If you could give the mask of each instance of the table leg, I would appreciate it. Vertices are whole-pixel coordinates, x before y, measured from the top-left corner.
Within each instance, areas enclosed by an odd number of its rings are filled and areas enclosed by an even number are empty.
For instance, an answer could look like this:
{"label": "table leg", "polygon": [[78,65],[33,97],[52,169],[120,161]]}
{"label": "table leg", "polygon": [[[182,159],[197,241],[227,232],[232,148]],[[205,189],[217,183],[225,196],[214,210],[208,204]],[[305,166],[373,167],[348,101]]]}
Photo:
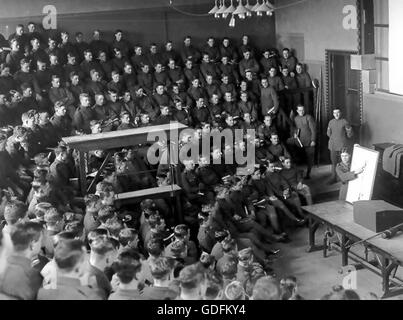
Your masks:
{"label": "table leg", "polygon": [[391,273],[395,270],[398,265],[393,261],[391,261],[387,258],[383,256],[381,258],[381,263],[382,283],[382,289],[384,294],[383,294],[382,298],[386,298],[390,296],[390,277]]}
{"label": "table leg", "polygon": [[79,171],[80,183],[81,193],[83,196],[85,195],[87,190],[86,187],[86,168],[85,153],[81,151],[79,151]]}
{"label": "table leg", "polygon": [[348,243],[348,239],[346,235],[344,234],[342,234],[341,242],[342,260],[342,265],[343,267],[348,265],[348,256],[349,248],[347,247]]}
{"label": "table leg", "polygon": [[314,252],[321,250],[323,250],[324,246],[322,245],[316,245],[315,242],[315,235],[317,230],[320,225],[320,223],[316,222],[314,218],[311,215],[309,218],[309,247],[306,251],[309,253]]}
{"label": "table leg", "polygon": [[180,224],[184,223],[184,219],[182,210],[181,197],[180,193],[179,193],[175,195],[176,205],[176,219],[179,223]]}

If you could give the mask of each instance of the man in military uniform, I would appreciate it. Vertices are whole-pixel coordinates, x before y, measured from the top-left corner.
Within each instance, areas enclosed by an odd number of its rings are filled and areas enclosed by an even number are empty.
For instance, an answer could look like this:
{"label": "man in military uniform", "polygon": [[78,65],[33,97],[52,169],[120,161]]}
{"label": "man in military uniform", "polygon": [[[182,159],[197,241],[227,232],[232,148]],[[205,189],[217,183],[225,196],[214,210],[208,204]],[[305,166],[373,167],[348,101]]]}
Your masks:
{"label": "man in military uniform", "polygon": [[316,123],[313,117],[305,113],[305,107],[301,105],[297,105],[297,111],[298,115],[294,119],[294,124],[296,132],[294,133],[294,137],[287,140],[287,142],[291,145],[298,148],[295,150],[300,150],[304,153],[303,155],[306,160],[307,166],[307,170],[305,178],[308,179],[310,178],[311,169],[314,163],[314,159],[316,142]]}
{"label": "man in military uniform", "polygon": [[274,124],[272,120],[273,120],[271,115],[265,115],[264,118],[264,123],[258,127],[258,135],[259,139],[263,140],[265,144],[266,145],[270,145],[270,143],[271,135],[278,132],[278,131],[275,124]]}
{"label": "man in military uniform", "polygon": [[55,250],[54,260],[56,264],[57,276],[55,288],[41,288],[38,293],[38,300],[102,300],[101,296],[98,290],[95,289],[96,285],[95,279],[88,279],[88,284],[84,286],[80,280],[84,274],[86,267],[86,252],[84,244],[79,240],[66,240],[59,243]]}
{"label": "man in military uniform", "polygon": [[327,135],[329,138],[328,147],[330,152],[330,156],[332,164],[332,174],[331,179],[329,183],[333,183],[337,182],[336,175],[336,166],[340,159],[341,151],[344,147],[349,147],[349,139],[353,137],[353,132],[350,125],[346,119],[342,118],[342,114],[340,108],[336,107],[333,112],[334,119],[330,120],[327,130]]}
{"label": "man in military uniform", "polygon": [[91,132],[90,125],[91,120],[96,120],[96,115],[95,111],[91,108],[90,103],[90,98],[88,94],[84,93],[80,95],[80,104],[76,111],[75,112],[73,120],[73,127],[77,132],[81,132],[85,134],[89,134]]}
{"label": "man in military uniform", "polygon": [[71,120],[66,113],[67,113],[67,110],[63,102],[59,101],[55,103],[54,108],[55,112],[53,116],[50,118],[50,122],[53,126],[55,130],[54,130],[59,140],[63,137],[67,137],[71,135],[72,133],[72,125]]}

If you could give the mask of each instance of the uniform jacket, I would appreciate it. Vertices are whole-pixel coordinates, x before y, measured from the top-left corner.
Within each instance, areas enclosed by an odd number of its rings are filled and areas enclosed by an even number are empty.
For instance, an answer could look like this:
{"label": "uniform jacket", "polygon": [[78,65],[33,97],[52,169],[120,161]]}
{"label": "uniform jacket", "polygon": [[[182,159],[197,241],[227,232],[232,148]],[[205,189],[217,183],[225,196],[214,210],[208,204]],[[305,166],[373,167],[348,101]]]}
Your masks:
{"label": "uniform jacket", "polygon": [[337,119],[333,119],[329,122],[327,130],[327,134],[329,138],[328,146],[329,150],[334,151],[341,151],[342,148],[347,146],[348,140],[347,134],[346,131],[346,126],[348,126],[348,122],[346,119],[342,119],[336,120]]}
{"label": "uniform jacket", "polygon": [[267,113],[274,107],[273,115],[277,113],[279,108],[279,100],[278,96],[276,92],[273,88],[269,86],[269,87],[265,88],[261,87],[261,99],[260,97],[261,105],[261,111],[262,115],[268,114]]}
{"label": "uniform jacket", "polygon": [[57,281],[57,289],[48,289],[40,288],[38,295],[38,300],[102,300],[101,296],[92,287],[88,286],[82,286],[79,279],[58,276]]}
{"label": "uniform jacket", "polygon": [[342,163],[337,164],[336,169],[336,173],[342,183],[339,194],[339,200],[346,200],[348,187],[348,182],[356,179],[357,175],[353,172],[351,170],[351,164],[347,165],[341,162]]}
{"label": "uniform jacket", "polygon": [[310,146],[311,142],[316,142],[316,124],[314,118],[310,115],[305,115],[301,117],[301,116],[297,115],[294,119],[295,128],[300,130],[299,138],[303,146],[308,147],[306,146]]}
{"label": "uniform jacket", "polygon": [[35,300],[37,297],[38,291],[42,283],[42,277],[38,271],[31,267],[31,259],[16,255],[12,255],[8,257],[7,266],[2,276],[0,287],[0,292],[12,297],[23,300]]}
{"label": "uniform jacket", "polygon": [[247,60],[246,59],[242,59],[239,63],[239,69],[240,75],[244,78],[245,78],[246,72],[246,70],[250,69],[252,73],[257,74],[258,74],[260,69],[259,65],[255,59],[251,58]]}

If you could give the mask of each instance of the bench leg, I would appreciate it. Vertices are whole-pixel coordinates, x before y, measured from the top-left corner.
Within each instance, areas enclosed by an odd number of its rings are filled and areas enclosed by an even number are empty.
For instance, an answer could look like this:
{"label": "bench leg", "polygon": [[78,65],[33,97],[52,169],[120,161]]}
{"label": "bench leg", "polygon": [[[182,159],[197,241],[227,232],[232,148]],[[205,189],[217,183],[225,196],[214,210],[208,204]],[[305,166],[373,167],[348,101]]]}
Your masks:
{"label": "bench leg", "polygon": [[177,223],[181,224],[184,223],[184,218],[182,210],[181,197],[178,193],[175,197],[176,207],[176,211],[175,209],[176,215],[175,219],[179,222]]}
{"label": "bench leg", "polygon": [[81,151],[79,151],[79,168],[80,186],[82,196],[85,196],[87,192],[87,191],[86,184],[87,186],[86,179],[86,166],[85,153]]}

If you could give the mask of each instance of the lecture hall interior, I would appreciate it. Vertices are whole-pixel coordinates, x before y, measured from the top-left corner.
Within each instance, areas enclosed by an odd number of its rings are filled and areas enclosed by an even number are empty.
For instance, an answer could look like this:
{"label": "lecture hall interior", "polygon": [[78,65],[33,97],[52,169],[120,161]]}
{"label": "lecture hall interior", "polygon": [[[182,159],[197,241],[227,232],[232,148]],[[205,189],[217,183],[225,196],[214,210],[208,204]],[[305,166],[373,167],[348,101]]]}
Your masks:
{"label": "lecture hall interior", "polygon": [[403,1],[399,0],[89,0],[0,0],[0,300],[403,300],[403,222],[403,67],[402,60]]}

